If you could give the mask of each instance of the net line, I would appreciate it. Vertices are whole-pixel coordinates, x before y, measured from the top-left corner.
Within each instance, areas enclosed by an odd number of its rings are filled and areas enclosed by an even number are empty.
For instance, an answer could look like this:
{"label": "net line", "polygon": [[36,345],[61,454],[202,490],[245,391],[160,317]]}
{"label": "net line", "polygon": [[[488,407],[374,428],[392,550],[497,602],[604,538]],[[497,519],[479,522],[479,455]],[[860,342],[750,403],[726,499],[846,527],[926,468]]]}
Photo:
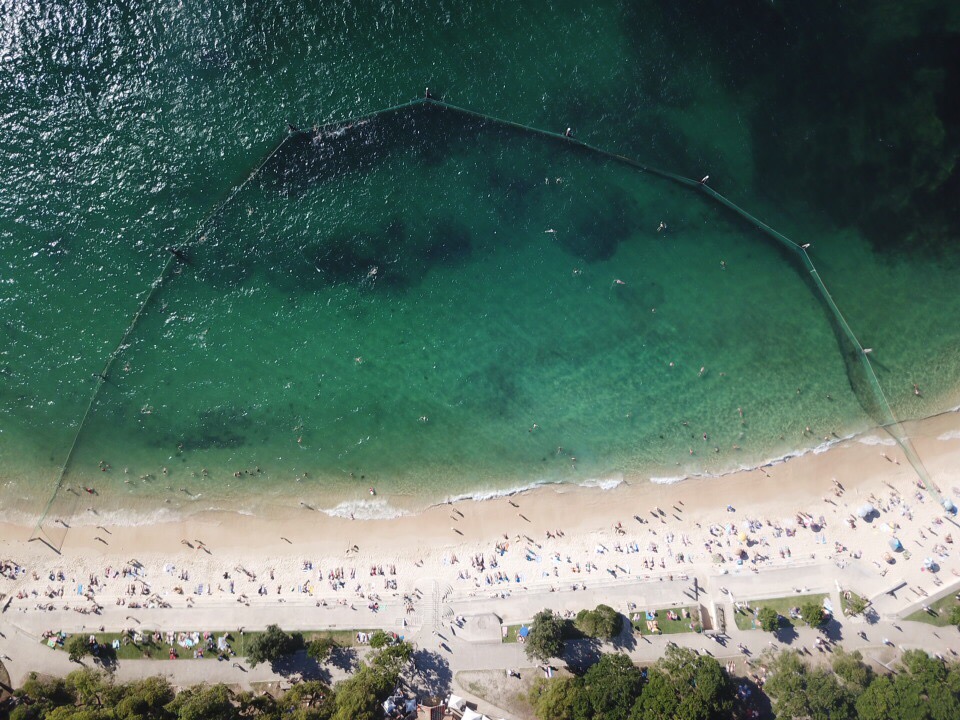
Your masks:
{"label": "net line", "polygon": [[[422,105],[440,108],[489,123],[560,141],[692,189],[698,189],[711,199],[727,208],[797,255],[830,311],[836,326],[853,346],[855,355],[874,394],[885,421],[880,424],[893,438],[901,448],[926,490],[942,503],[938,488],[932,481],[902,424],[893,412],[866,351],[835,302],[806,250],[806,246],[797,243],[754,216],[703,182],[645,164],[637,160],[582,141],[571,136],[483,113],[440,100],[429,95],[346,120],[332,121],[313,129],[313,134]],[[159,288],[163,285],[170,269],[181,256],[172,249],[164,264],[132,318],[118,344],[107,358],[103,368],[96,376],[95,386],[59,472],[50,497],[35,526],[31,539],[50,538],[43,526],[51,507],[62,489],[64,479],[89,415],[116,359],[125,348],[128,339]],[[284,137],[249,174],[242,182],[230,188],[228,194],[203,217],[181,247],[186,247],[261,171],[277,154],[290,138],[302,132],[291,126],[291,133]]]}
{"label": "net line", "polygon": [[807,251],[807,246],[797,243],[754,216],[703,182],[644,164],[634,159],[581,141],[568,135],[485,114],[427,96],[420,101],[495,124],[543,136],[575,145],[592,153],[604,156],[644,172],[667,179],[685,187],[700,190],[709,198],[726,207],[795,254],[806,269],[828,308],[837,327],[852,345],[854,353],[883,416],[880,426],[887,431],[903,451],[921,482],[921,486],[941,504],[943,500],[902,424],[895,415],[883,390],[869,357],[869,353],[862,345],[827,288]]}
{"label": "net line", "polygon": [[[168,253],[167,259],[132,317],[119,342],[108,356],[102,369],[96,376],[95,385],[60,469],[50,497],[39,517],[30,539],[34,540],[44,538],[51,546],[58,541],[51,537],[44,528],[44,523],[52,506],[63,487],[63,483],[86,422],[116,359],[125,348],[128,339],[155,295],[166,279],[171,267],[180,259],[179,248],[172,248]],[[200,220],[195,229],[188,233],[188,241],[179,247],[189,246],[189,240],[198,236],[208,225],[263,168],[281,149],[292,135],[287,135],[278,143],[272,146],[271,150],[267,155],[249,174],[242,182],[232,187],[224,198],[213,206]]]}
{"label": "net line", "polygon": [[[99,396],[101,390],[116,359],[125,348],[128,339],[156,293],[166,280],[171,267],[180,259],[179,250],[189,246],[190,242],[201,235],[203,231],[281,150],[292,137],[306,134],[291,125],[290,132],[278,143],[271,146],[271,150],[253,169],[243,181],[229,188],[226,196],[212,207],[200,220],[195,229],[188,233],[186,241],[169,252],[165,262],[133,316],[115,349],[108,355],[102,370],[96,374],[95,385],[59,471],[51,494],[34,527],[30,540],[43,540],[57,551],[62,543],[49,535],[44,525],[51,508],[63,489],[63,483],[89,415]],[[420,98],[345,120],[332,121],[311,130],[314,134],[396,112],[421,104],[424,99]]]}

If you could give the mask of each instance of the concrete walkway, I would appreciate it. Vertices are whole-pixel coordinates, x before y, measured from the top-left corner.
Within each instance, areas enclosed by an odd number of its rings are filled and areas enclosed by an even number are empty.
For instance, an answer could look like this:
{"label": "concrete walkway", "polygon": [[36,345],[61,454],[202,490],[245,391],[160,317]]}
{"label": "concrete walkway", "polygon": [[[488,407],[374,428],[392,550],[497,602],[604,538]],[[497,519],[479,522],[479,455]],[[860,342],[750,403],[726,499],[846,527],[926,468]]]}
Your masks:
{"label": "concrete walkway", "polygon": [[[261,629],[274,621],[287,631],[326,629],[388,629],[402,635],[424,653],[434,653],[442,676],[452,680],[459,671],[531,669],[520,644],[468,640],[478,635],[466,629],[459,631],[452,618],[462,614],[470,624],[472,617],[495,614],[506,624],[528,621],[544,607],[564,614],[605,603],[625,613],[630,602],[639,609],[703,605],[714,618],[718,607],[726,614],[726,637],[718,641],[704,634],[685,633],[651,637],[626,635],[617,644],[568,643],[568,662],[577,665],[599,650],[627,652],[636,663],[649,664],[660,658],[669,642],[711,654],[721,662],[745,659],[738,647],[741,643],[752,657],[771,647],[804,649],[815,662],[819,655],[813,642],[822,636],[850,651],[861,650],[866,660],[888,667],[902,650],[917,648],[946,656],[955,655],[960,647],[959,631],[898,619],[938,597],[921,598],[908,587],[900,587],[893,596],[874,591],[874,607],[881,611],[874,622],[842,617],[836,566],[810,563],[802,569],[775,569],[758,573],[710,574],[596,585],[586,590],[513,592],[506,597],[451,593],[447,588],[435,599],[428,592],[417,612],[408,615],[400,602],[383,602],[378,613],[342,606],[319,607],[309,602],[249,607],[239,603],[194,608],[133,610],[123,607],[106,607],[101,615],[83,615],[72,612],[9,611],[0,617],[0,653],[16,685],[33,669],[62,675],[76,669],[65,652],[51,650],[39,641],[44,630],[72,632],[118,631],[133,627],[167,630]],[[836,616],[822,631],[803,628],[772,634],[756,630],[739,630],[734,622],[734,602],[808,593],[829,593]],[[264,664],[251,669],[246,662],[184,659],[164,660],[120,660],[115,675],[120,682],[156,674],[167,676],[175,686],[202,682],[222,682],[247,688],[259,683],[291,681]],[[346,669],[334,667],[324,670],[324,679],[335,681],[346,675]],[[938,596],[960,590],[960,578],[939,588]],[[844,582],[865,583],[866,578],[849,575]],[[882,579],[891,589],[900,584],[894,577]]]}

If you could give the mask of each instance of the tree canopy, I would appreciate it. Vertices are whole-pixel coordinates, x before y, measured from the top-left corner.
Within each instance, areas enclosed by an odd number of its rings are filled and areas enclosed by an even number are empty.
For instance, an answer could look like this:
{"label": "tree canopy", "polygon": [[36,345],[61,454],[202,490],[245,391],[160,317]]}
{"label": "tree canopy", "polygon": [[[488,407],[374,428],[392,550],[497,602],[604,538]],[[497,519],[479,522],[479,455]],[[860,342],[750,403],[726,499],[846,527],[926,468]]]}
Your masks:
{"label": "tree canopy", "polygon": [[555,657],[559,657],[563,654],[564,644],[563,639],[564,621],[551,610],[547,609],[537,613],[530,627],[530,631],[525,642],[525,652],[528,657],[543,662]]}
{"label": "tree canopy", "polygon": [[261,633],[250,640],[247,650],[247,658],[252,668],[263,662],[272,664],[284,657],[301,649],[304,645],[302,636],[298,634],[292,635],[284,632],[276,624],[271,624]]}
{"label": "tree canopy", "polygon": [[778,629],[780,624],[780,616],[776,611],[769,607],[764,606],[757,612],[757,619],[759,622],[762,629],[769,632],[772,632]]}
{"label": "tree canopy", "polygon": [[609,606],[601,603],[593,610],[581,610],[576,617],[575,624],[576,628],[589,637],[605,640],[611,640],[620,634],[623,624],[623,618],[621,614]]}

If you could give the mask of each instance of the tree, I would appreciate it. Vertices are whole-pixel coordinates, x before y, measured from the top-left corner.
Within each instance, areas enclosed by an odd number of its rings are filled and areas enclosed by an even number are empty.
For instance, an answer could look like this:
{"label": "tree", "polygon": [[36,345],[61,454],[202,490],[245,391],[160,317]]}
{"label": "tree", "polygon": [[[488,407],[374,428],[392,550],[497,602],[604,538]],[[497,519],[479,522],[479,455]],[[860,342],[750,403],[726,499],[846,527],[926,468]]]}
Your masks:
{"label": "tree", "polygon": [[640,698],[634,706],[631,718],[681,718],[685,720],[704,720],[728,717],[733,706],[733,689],[730,682],[719,663],[712,657],[699,655],[693,650],[672,645],[667,648],[665,655],[649,670],[647,683]]}
{"label": "tree", "polygon": [[294,653],[303,646],[303,639],[299,634],[293,635],[284,632],[277,625],[273,624],[268,626],[264,632],[256,636],[249,642],[247,650],[247,658],[252,668],[263,662],[274,663],[283,657]]}
{"label": "tree", "polygon": [[622,629],[623,616],[609,606],[601,603],[592,611],[584,609],[579,612],[575,621],[575,626],[587,636],[603,640],[610,640],[618,636]]}
{"label": "tree", "polygon": [[801,618],[809,627],[819,627],[825,623],[826,617],[822,605],[817,602],[809,602],[802,605],[800,609]]}
{"label": "tree", "polygon": [[369,646],[374,649],[379,649],[388,645],[393,641],[390,635],[388,635],[384,630],[376,630],[369,636]]}
{"label": "tree", "polygon": [[338,646],[337,642],[333,637],[328,635],[314,640],[309,643],[307,647],[307,654],[319,663],[323,663],[327,661],[333,652]]}
{"label": "tree", "polygon": [[835,675],[821,669],[809,670],[795,651],[786,651],[772,658],[768,665],[769,673],[764,689],[768,696],[775,701],[774,709],[778,718],[809,718],[813,720],[851,720],[854,716],[854,697],[852,692],[840,684]]}
{"label": "tree", "polygon": [[324,683],[318,680],[299,682],[294,685],[280,697],[277,703],[279,714],[285,720],[326,720],[331,717],[335,710],[334,696],[329,687]]}
{"label": "tree", "polygon": [[545,662],[551,658],[561,656],[564,648],[563,637],[564,621],[547,608],[536,615],[531,625],[530,630],[525,642],[525,652],[529,658]]}
{"label": "tree", "polygon": [[855,704],[858,720],[887,720],[898,717],[897,712],[898,699],[896,695],[897,691],[891,678],[887,676],[878,676],[857,699]]}
{"label": "tree", "polygon": [[71,637],[66,646],[70,662],[81,663],[83,658],[92,653],[91,647],[86,638],[80,634],[76,634]]}
{"label": "tree", "polygon": [[122,720],[164,720],[170,716],[165,708],[174,698],[174,691],[165,677],[149,677],[141,680],[114,688],[115,697],[111,699],[115,707],[116,716]]}
{"label": "tree", "polygon": [[406,642],[396,642],[388,646],[384,647],[373,655],[371,659],[371,666],[391,678],[390,685],[394,684],[405,666],[409,661],[413,653],[413,646]]}
{"label": "tree", "polygon": [[619,653],[603,654],[599,661],[589,668],[583,678],[583,691],[592,712],[588,717],[592,720],[625,720],[643,688],[643,675],[626,654]]}
{"label": "tree", "polygon": [[872,669],[862,662],[862,655],[859,650],[849,653],[838,647],[834,652],[831,665],[834,672],[846,686],[856,693],[862,692],[870,683],[873,677]]}
{"label": "tree", "polygon": [[231,691],[225,685],[221,684],[210,686],[203,684],[183,689],[166,708],[179,720],[209,720],[214,717],[220,720],[234,720],[240,716],[232,701],[233,697]]}
{"label": "tree", "polygon": [[864,598],[856,594],[851,592],[850,597],[846,602],[846,610],[848,615],[853,616],[861,615],[866,611],[869,606],[869,602]]}
{"label": "tree", "polygon": [[948,617],[950,624],[956,625],[960,628],[960,605],[956,605],[951,609]]}
{"label": "tree", "polygon": [[780,624],[780,617],[778,613],[770,607],[764,606],[757,612],[757,618],[762,629],[766,631],[772,632],[778,629]]}
{"label": "tree", "polygon": [[332,720],[381,720],[383,713],[380,704],[388,697],[394,686],[396,679],[391,679],[386,673],[367,665],[361,664],[358,670],[349,678],[336,686],[334,698],[336,708],[332,715]]}
{"label": "tree", "polygon": [[589,713],[589,703],[583,691],[583,682],[581,678],[563,677],[556,677],[550,680],[538,678],[530,689],[529,700],[534,707],[536,716],[542,720],[577,720]]}

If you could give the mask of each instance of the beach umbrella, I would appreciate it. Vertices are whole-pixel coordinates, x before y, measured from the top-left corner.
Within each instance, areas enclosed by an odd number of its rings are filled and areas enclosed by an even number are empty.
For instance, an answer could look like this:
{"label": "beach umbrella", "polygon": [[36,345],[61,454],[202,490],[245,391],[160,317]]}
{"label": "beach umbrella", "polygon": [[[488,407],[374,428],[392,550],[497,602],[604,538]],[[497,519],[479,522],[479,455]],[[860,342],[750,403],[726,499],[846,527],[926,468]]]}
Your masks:
{"label": "beach umbrella", "polygon": [[738,534],[738,539],[742,542],[746,541],[748,536],[746,532],[742,531]]}
{"label": "beach umbrella", "polygon": [[873,505],[869,503],[867,503],[858,508],[857,513],[858,516],[863,519],[871,515],[876,511]]}
{"label": "beach umbrella", "polygon": [[902,549],[902,545],[900,541],[895,537],[889,539],[888,543],[891,549],[895,551],[898,551]]}
{"label": "beach umbrella", "polygon": [[954,513],[956,512],[956,507],[952,501],[948,498],[944,498],[942,502],[943,507],[947,512]]}

